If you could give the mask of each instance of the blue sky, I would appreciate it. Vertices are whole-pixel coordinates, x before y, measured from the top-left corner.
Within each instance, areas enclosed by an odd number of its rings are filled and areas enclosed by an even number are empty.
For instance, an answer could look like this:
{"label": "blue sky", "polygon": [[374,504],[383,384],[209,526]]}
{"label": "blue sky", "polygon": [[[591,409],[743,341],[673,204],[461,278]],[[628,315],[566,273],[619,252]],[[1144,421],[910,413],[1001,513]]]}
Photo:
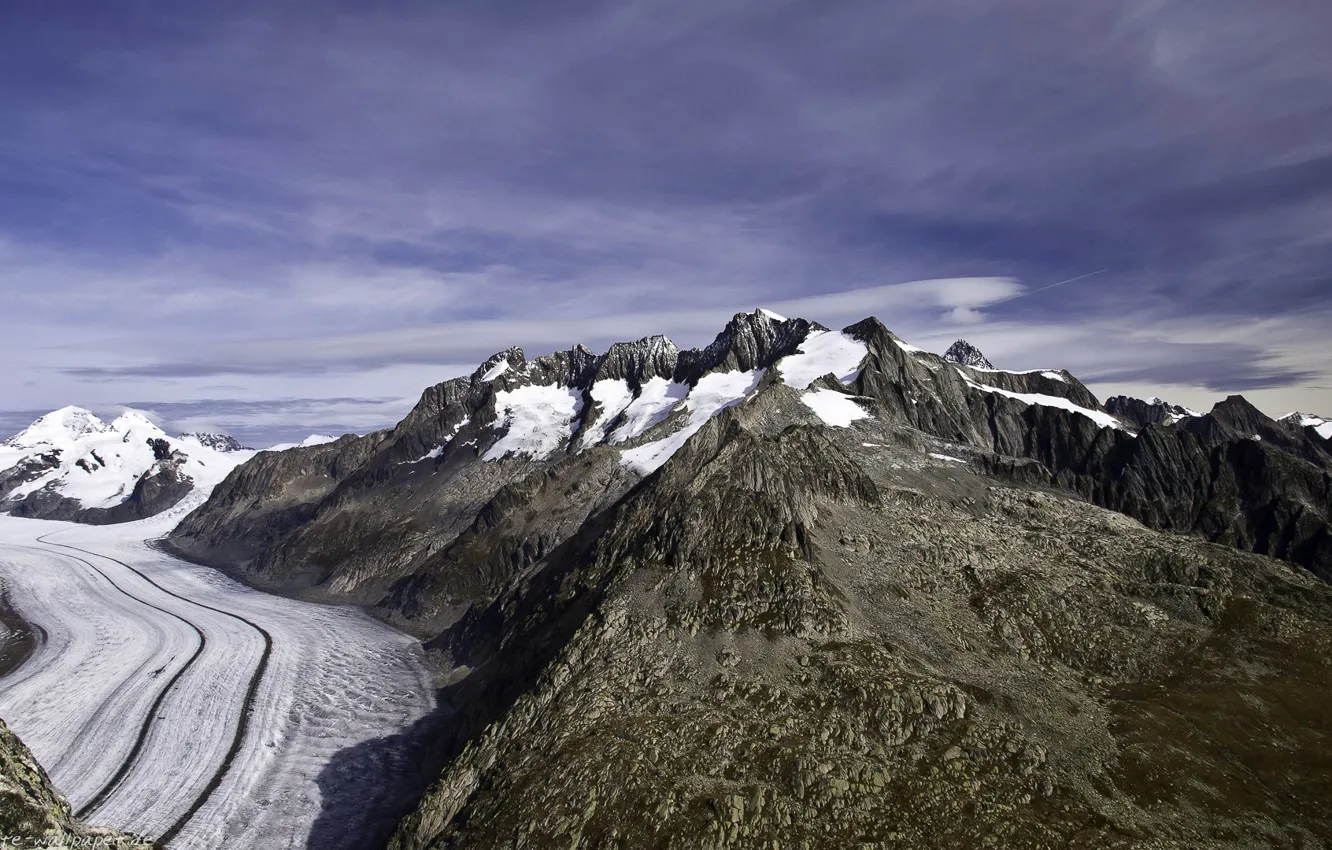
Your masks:
{"label": "blue sky", "polygon": [[488,353],[517,343],[534,353],[665,332],[684,345],[706,343],[733,312],[761,305],[838,326],[874,313],[903,337],[934,351],[965,335],[1004,368],[1068,367],[1100,393],[1158,394],[1197,407],[1241,391],[1270,413],[1332,411],[1332,5],[1313,0],[1058,2],[546,2],[295,3],[54,2],[0,10],[0,325],[8,367],[0,375],[0,430],[15,430],[39,412],[71,402],[110,412],[123,403],[144,407],[179,427],[227,429],[258,443],[316,431],[366,430],[394,423],[426,385],[469,370]]}

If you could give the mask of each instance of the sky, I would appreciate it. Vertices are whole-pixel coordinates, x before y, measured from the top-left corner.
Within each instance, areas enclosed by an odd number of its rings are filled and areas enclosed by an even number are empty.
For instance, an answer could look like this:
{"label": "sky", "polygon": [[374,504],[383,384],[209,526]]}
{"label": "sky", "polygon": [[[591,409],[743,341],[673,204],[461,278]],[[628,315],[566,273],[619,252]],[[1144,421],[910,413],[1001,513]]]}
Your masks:
{"label": "sky", "polygon": [[1099,394],[1157,395],[1198,409],[1238,392],[1274,416],[1296,409],[1332,416],[1332,11],[1326,0],[902,0],[898,2],[751,0],[324,2],[47,2],[0,6],[0,432],[16,431],[41,412],[72,403],[110,414],[128,404],[179,430],[226,430],[253,444],[393,425],[429,385],[469,371],[490,353],[518,344],[531,354],[665,333],[684,346],[706,344],[735,312],[761,306],[839,327],[874,314],[906,341],[937,352],[965,336],[1001,368],[1068,368]]}

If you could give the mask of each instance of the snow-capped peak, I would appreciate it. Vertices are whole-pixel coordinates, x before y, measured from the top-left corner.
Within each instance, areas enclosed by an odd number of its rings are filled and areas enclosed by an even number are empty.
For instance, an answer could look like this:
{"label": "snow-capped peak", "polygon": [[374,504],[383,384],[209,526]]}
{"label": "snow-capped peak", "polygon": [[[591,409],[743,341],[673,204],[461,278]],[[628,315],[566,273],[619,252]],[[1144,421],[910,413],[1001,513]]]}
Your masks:
{"label": "snow-capped peak", "polygon": [[978,348],[963,339],[957,339],[947,350],[943,356],[944,359],[959,365],[990,370],[994,369],[993,365]]}
{"label": "snow-capped peak", "polygon": [[755,311],[774,321],[781,322],[789,321],[786,317],[765,308],[759,307]]}
{"label": "snow-capped peak", "polygon": [[166,437],[166,433],[153,422],[147,415],[140,411],[132,409],[125,409],[109,426],[110,430],[128,434],[132,432],[137,433],[141,432],[147,435]]}
{"label": "snow-capped peak", "polygon": [[250,452],[221,450],[194,437],[171,438],[142,411],[126,409],[108,425],[84,408],[66,407],[38,418],[32,425],[0,446],[0,496],[9,508],[33,495],[43,498],[61,497],[81,508],[112,508],[129,498],[142,478],[163,474],[177,481],[190,481],[196,490],[209,490],[232,468],[250,457]]}
{"label": "snow-capped peak", "polygon": [[105,433],[110,427],[90,411],[76,406],[67,406],[41,416],[23,431],[3,441],[0,445],[11,448],[24,449],[45,446],[61,448],[90,434]]}

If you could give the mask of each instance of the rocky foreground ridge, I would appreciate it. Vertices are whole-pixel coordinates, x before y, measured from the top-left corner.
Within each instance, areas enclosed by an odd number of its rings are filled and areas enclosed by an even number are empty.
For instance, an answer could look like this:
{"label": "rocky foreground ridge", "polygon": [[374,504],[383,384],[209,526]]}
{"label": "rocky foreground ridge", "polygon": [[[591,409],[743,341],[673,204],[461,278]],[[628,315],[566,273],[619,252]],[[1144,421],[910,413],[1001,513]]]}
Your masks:
{"label": "rocky foreground ridge", "polygon": [[257,457],[235,470],[166,542],[179,552],[281,592],[361,604],[425,638],[456,716],[429,758],[441,777],[394,836],[390,847],[1308,847],[1332,841],[1332,822],[1319,802],[1332,788],[1330,688],[1332,449],[1315,428],[1269,419],[1239,397],[1177,417],[1101,403],[1067,371],[1008,372],[957,364],[905,344],[873,318],[839,331],[758,311],[737,315],[709,347],[684,352],[660,336],[618,345],[600,356],[582,347],[530,360],[516,348],[497,353],[471,375],[433,386],[395,429]]}
{"label": "rocky foreground ridge", "polygon": [[51,784],[47,774],[18,737],[0,719],[0,833],[6,846],[51,848],[94,847],[109,850],[149,850],[154,846],[143,839],[113,830],[84,825],[74,819],[70,805]]}

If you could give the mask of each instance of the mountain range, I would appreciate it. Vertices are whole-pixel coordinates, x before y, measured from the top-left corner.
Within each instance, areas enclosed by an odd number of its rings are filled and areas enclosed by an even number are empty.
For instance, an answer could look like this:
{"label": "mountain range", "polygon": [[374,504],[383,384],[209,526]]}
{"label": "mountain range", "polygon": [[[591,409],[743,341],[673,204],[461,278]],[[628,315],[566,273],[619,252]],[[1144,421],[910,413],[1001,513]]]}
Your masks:
{"label": "mountain range", "polygon": [[907,345],[872,318],[840,331],[758,310],[736,316],[707,348],[682,351],[662,336],[615,344],[600,356],[581,346],[528,361],[518,348],[496,353],[471,374],[431,387],[404,420],[392,429],[256,459],[226,481],[207,506],[179,527],[172,544],[191,556],[241,568],[255,581],[378,606],[396,620],[442,627],[471,599],[417,605],[418,591],[448,569],[466,530],[490,510],[554,479],[578,479],[577,498],[559,500],[560,528],[523,541],[527,554],[513,554],[513,568],[540,557],[595,513],[616,503],[723,410],[770,394],[797,401],[787,422],[837,430],[860,420],[933,441],[979,470],[1007,481],[1056,488],[1165,530],[1185,531],[1298,563],[1322,575],[1332,575],[1325,476],[1332,452],[1319,431],[1294,419],[1271,420],[1238,396],[1226,399],[1205,415],[1153,400],[1110,399],[1104,406],[1069,372],[1012,372],[962,365]]}
{"label": "mountain range", "polygon": [[[1154,399],[1098,399],[1067,370],[1003,371],[961,339],[942,357],[907,344],[873,317],[839,330],[761,310],[736,315],[707,347],[683,350],[661,335],[613,345],[601,354],[582,346],[530,359],[517,347],[495,353],[470,374],[434,385],[394,428],[252,455],[232,468],[160,545],[267,591],[358,606],[422,639],[449,720],[430,747],[413,749],[434,783],[388,841],[392,849],[454,847],[1306,847],[1332,841],[1332,821],[1319,801],[1332,791],[1332,721],[1323,709],[1332,693],[1332,448],[1325,420],[1299,413],[1273,420],[1236,395],[1201,413]],[[8,493],[53,492],[88,455],[63,449],[56,462]],[[69,414],[65,431],[102,432]],[[156,452],[140,483],[170,462]]]}
{"label": "mountain range", "polygon": [[[471,374],[430,387],[395,428],[256,458],[232,472],[164,544],[266,590],[358,605],[421,637],[444,683],[451,730],[423,760],[440,778],[390,842],[395,849],[449,846],[976,846],[977,833],[1008,846],[1237,846],[1332,833],[1327,818],[1303,804],[1327,785],[1304,767],[1326,757],[1327,722],[1287,707],[1329,686],[1324,652],[1332,645],[1331,445],[1315,424],[1268,418],[1238,395],[1201,414],[1158,401],[1099,400],[1066,370],[998,371],[971,345],[949,360],[908,345],[872,317],[840,330],[759,310],[735,316],[708,347],[683,351],[662,336],[617,344],[598,354],[582,346],[529,360],[519,348],[497,352]],[[1297,757],[1279,768],[1244,730],[1263,723]]]}

